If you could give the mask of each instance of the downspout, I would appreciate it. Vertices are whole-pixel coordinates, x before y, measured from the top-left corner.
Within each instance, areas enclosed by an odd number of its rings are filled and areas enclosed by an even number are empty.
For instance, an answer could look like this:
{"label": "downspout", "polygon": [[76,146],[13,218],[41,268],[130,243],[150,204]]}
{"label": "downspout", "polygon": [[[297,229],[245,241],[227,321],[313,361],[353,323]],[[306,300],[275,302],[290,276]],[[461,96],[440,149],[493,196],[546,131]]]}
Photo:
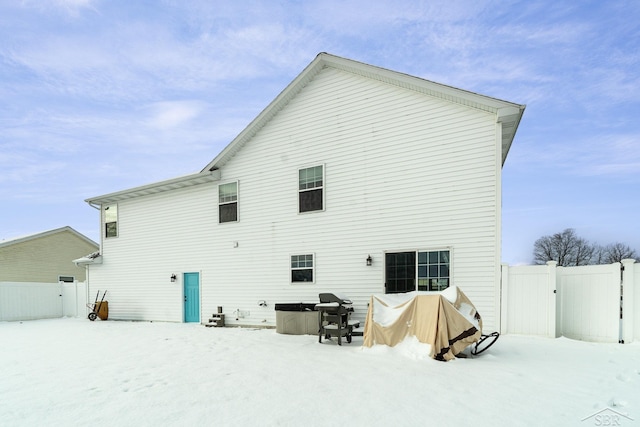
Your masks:
{"label": "downspout", "polygon": [[498,115],[498,120],[496,124],[495,148],[495,165],[494,165],[496,177],[495,182],[495,191],[494,195],[495,201],[495,220],[494,224],[496,236],[494,243],[495,245],[494,259],[496,263],[494,267],[494,330],[502,332],[501,327],[504,307],[502,307],[502,206],[502,169],[503,163],[502,142],[503,128]]}
{"label": "downspout", "polygon": [[[90,274],[89,270],[90,263],[84,266],[86,270],[85,279],[85,283],[86,303],[85,305],[87,308],[90,301],[89,291],[90,287],[90,279],[89,281]],[[95,204],[91,201],[87,201],[88,205],[97,210],[101,212],[101,204]],[[101,237],[102,231],[101,226],[102,222],[102,218],[100,218],[100,224],[99,222],[100,232],[100,243],[99,254],[102,254],[102,235]]]}

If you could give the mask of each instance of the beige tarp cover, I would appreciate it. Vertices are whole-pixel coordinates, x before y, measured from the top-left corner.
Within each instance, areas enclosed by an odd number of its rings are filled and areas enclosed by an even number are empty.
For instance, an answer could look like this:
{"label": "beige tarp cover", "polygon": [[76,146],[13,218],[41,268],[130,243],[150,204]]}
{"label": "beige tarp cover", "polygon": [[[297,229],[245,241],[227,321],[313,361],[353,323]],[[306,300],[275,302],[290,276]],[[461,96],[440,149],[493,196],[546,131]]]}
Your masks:
{"label": "beige tarp cover", "polygon": [[364,346],[371,347],[376,344],[384,344],[392,347],[401,342],[408,336],[414,336],[421,342],[431,345],[431,357],[440,360],[450,360],[472,343],[476,342],[481,338],[482,321],[473,304],[459,288],[451,287],[441,292],[413,292],[401,294],[373,295],[370,300],[364,331]]}

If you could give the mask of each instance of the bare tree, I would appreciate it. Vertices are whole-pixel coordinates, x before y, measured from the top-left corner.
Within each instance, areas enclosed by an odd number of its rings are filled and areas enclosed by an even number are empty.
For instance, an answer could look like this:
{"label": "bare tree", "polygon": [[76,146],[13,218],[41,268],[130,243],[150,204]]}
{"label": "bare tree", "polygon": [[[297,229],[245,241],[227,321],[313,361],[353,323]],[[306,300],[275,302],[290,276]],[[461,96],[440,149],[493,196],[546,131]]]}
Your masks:
{"label": "bare tree", "polygon": [[591,244],[586,240],[581,238],[577,238],[575,242],[574,255],[574,264],[572,264],[576,266],[583,265],[587,265],[591,264],[592,258],[595,250],[595,246]]}
{"label": "bare tree", "polygon": [[603,264],[607,264],[607,256],[606,249],[604,246],[597,244],[596,243],[593,247],[594,250],[592,255],[591,264],[598,265]]}
{"label": "bare tree", "polygon": [[552,236],[543,236],[535,241],[534,246],[534,262],[537,264],[544,264],[548,261],[556,259],[556,252],[554,242]]}
{"label": "bare tree", "polygon": [[559,266],[570,266],[585,265],[589,264],[594,252],[594,247],[586,240],[577,236],[574,229],[568,228],[561,232],[550,236],[544,236],[538,239],[534,244],[534,260],[536,264],[543,264],[552,260],[557,261]]}
{"label": "bare tree", "polygon": [[620,243],[613,243],[615,244],[610,244],[604,247],[604,263],[609,263],[620,262],[624,259],[638,259],[637,253],[627,245]]}
{"label": "bare tree", "polygon": [[559,266],[575,266],[593,264],[609,264],[621,261],[628,258],[635,259],[639,258],[638,253],[627,245],[620,243],[616,243],[603,246],[596,244],[592,244],[577,235],[574,229],[568,228],[563,231],[549,236],[544,236],[538,239],[534,244],[534,262],[537,264],[544,264],[548,261],[557,261]]}

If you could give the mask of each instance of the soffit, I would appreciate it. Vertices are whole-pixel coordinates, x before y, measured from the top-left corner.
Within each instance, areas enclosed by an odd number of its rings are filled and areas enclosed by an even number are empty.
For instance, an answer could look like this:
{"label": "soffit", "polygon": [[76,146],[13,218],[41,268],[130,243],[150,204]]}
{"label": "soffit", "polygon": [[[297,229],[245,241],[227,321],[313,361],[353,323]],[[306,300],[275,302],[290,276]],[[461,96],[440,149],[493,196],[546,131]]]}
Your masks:
{"label": "soffit", "polygon": [[220,171],[213,171],[211,172],[203,172],[154,183],[125,190],[91,198],[84,200],[88,203],[97,205],[102,204],[114,203],[120,201],[139,197],[171,191],[220,180]]}

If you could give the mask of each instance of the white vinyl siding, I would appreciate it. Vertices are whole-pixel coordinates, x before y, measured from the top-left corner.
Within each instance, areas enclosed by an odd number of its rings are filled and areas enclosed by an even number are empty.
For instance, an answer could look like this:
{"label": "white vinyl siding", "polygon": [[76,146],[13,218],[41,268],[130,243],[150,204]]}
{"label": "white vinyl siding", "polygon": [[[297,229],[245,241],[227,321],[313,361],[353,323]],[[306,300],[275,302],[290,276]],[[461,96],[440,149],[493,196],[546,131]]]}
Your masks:
{"label": "white vinyl siding", "polygon": [[[103,264],[90,266],[89,293],[95,295],[98,290],[108,290],[109,318],[118,319],[170,321],[180,322],[183,318],[183,289],[182,272],[211,272],[215,264],[212,254],[210,242],[215,239],[215,230],[223,227],[216,227],[217,184],[203,184],[185,189],[136,198],[119,202],[120,237],[116,239],[104,239],[102,248]],[[177,282],[171,282],[172,273],[178,277]],[[227,248],[232,251],[232,242],[227,242]],[[201,273],[201,280],[206,279],[206,274]]]}
{"label": "white vinyl siding", "polygon": [[[258,294],[275,302],[318,301],[318,289],[343,292],[355,301],[356,314],[363,317],[371,293],[384,293],[384,252],[412,248],[451,247],[456,255],[452,276],[481,312],[486,325],[491,326],[495,313],[494,299],[499,280],[499,262],[495,255],[498,248],[497,212],[500,207],[496,187],[499,178],[501,159],[497,156],[495,116],[490,114],[332,69],[325,69],[242,149],[240,154],[225,165],[225,176],[243,178],[243,222],[256,240],[268,242],[269,252],[263,254],[247,283],[260,283]],[[296,210],[296,187],[286,169],[319,160],[326,166],[325,180],[331,183],[331,191],[325,193],[325,204],[331,208],[322,215],[292,215]],[[294,297],[285,286],[287,270],[277,259],[310,246],[324,261],[316,268],[316,287],[298,289]],[[235,285],[214,291],[220,298],[248,294],[247,287]],[[364,265],[368,253],[375,260],[370,268]],[[231,267],[221,275],[234,275]],[[256,167],[257,163],[278,167]]]}
{"label": "white vinyl siding", "polygon": [[[318,292],[341,292],[354,300],[355,317],[363,320],[371,294],[384,293],[384,253],[429,248],[451,248],[455,255],[451,276],[476,306],[489,330],[496,321],[495,295],[499,282],[499,190],[501,158],[496,147],[496,115],[330,68],[325,68],[234,156],[222,168],[224,178],[242,180],[242,222],[236,227],[216,227],[216,183],[119,202],[120,238],[104,240],[104,265],[91,267],[91,289],[115,289],[109,306],[116,316],[135,318],[156,316],[165,320],[181,321],[181,283],[170,283],[170,273],[201,271],[203,320],[222,306],[230,324],[275,325],[274,303],[318,302]],[[326,208],[322,215],[298,215],[298,181],[293,174],[303,165],[324,165],[324,181],[330,182],[330,190],[323,195]],[[309,254],[309,247],[322,264],[314,266],[314,286],[291,286],[290,255]],[[157,306],[144,300],[150,295],[163,302]],[[368,254],[373,258],[372,266],[365,266]],[[111,270],[113,263],[126,266]],[[266,308],[255,303],[266,300]]]}

